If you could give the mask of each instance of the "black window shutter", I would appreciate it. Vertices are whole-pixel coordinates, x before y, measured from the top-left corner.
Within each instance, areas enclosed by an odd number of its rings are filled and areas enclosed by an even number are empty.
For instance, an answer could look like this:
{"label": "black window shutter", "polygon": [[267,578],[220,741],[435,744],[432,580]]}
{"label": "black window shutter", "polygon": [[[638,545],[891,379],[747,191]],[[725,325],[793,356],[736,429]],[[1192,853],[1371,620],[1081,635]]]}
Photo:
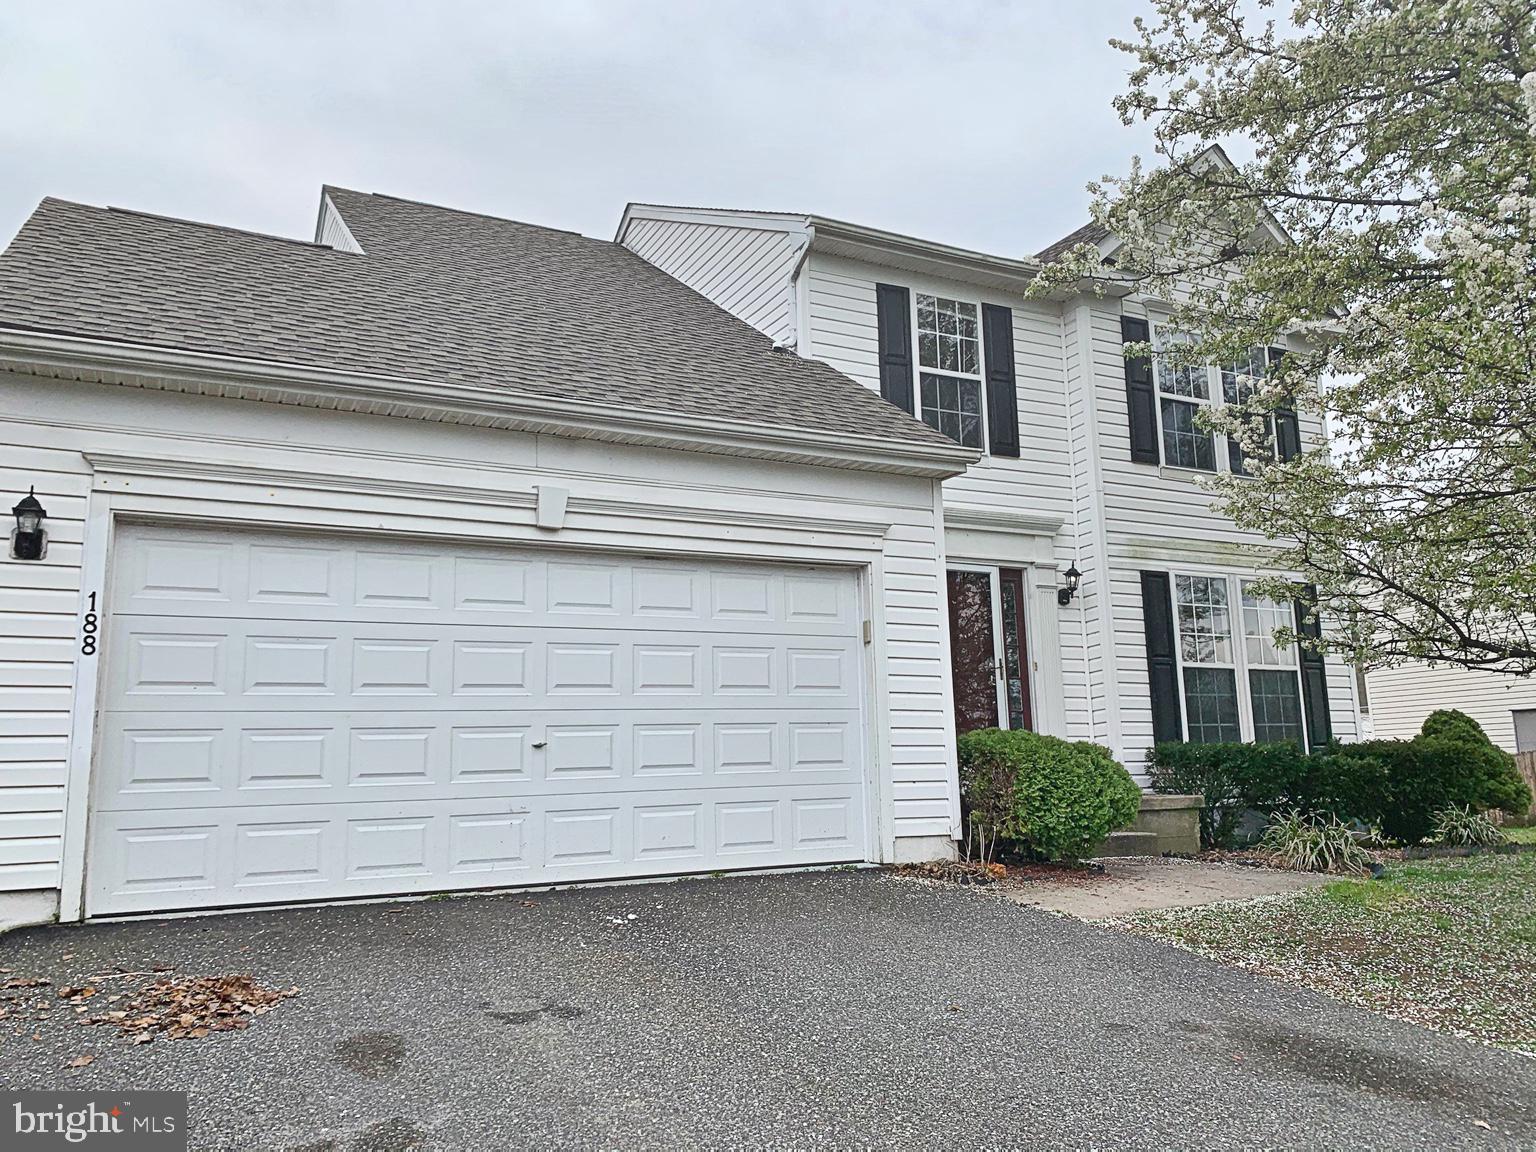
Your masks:
{"label": "black window shutter", "polygon": [[[1274,414],[1277,455],[1281,462],[1289,461],[1301,454],[1299,424],[1296,411],[1292,406],[1277,407]],[[1270,347],[1268,351],[1268,360],[1270,364],[1277,364],[1285,354],[1284,348]]]}
{"label": "black window shutter", "polygon": [[1232,437],[1228,437],[1229,463],[1232,474],[1246,476],[1250,474],[1244,463],[1244,455],[1238,440]]}
{"label": "black window shutter", "polygon": [[913,376],[910,295],[906,287],[877,283],[876,290],[881,394],[886,400],[910,414],[915,414],[913,402]]}
{"label": "black window shutter", "polygon": [[993,455],[1017,458],[1020,454],[1016,384],[1011,309],[996,305],[982,304],[983,343],[989,447]]}
{"label": "black window shutter", "polygon": [[1167,572],[1142,571],[1140,575],[1154,741],[1159,743],[1183,741],[1181,708],[1175,648],[1175,635],[1170,576]]}
{"label": "black window shutter", "polygon": [[[1130,432],[1130,453],[1132,461],[1155,464],[1160,462],[1157,401],[1153,379],[1151,358],[1144,356],[1124,360]],[[1122,343],[1150,341],[1150,327],[1148,321],[1135,317],[1121,316]]]}
{"label": "black window shutter", "polygon": [[[1332,740],[1331,719],[1328,696],[1326,665],[1323,653],[1305,644],[1299,645],[1304,718],[1311,747],[1316,748],[1327,745]],[[1303,587],[1295,603],[1296,629],[1298,636],[1306,640],[1318,640],[1321,636],[1321,621],[1316,609],[1316,587],[1309,585]]]}

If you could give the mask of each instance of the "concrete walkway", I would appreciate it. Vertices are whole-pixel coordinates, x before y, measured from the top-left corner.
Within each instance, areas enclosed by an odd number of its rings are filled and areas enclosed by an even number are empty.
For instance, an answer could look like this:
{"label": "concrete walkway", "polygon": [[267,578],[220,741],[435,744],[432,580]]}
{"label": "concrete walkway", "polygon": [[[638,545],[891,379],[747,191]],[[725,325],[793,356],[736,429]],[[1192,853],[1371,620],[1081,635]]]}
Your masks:
{"label": "concrete walkway", "polygon": [[1041,880],[1005,890],[1007,897],[1017,903],[1088,920],[1116,918],[1144,911],[1195,906],[1219,902],[1285,894],[1327,884],[1338,877],[1229,864],[1213,863],[1163,857],[1126,857],[1101,860],[1105,874],[1086,873],[1059,880]]}

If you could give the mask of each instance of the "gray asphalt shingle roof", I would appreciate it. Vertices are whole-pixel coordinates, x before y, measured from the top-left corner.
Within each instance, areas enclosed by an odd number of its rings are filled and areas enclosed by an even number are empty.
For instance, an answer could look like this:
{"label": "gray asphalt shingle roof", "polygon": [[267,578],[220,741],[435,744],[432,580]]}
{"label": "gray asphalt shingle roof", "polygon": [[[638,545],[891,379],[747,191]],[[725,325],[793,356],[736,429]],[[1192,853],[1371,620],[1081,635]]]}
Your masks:
{"label": "gray asphalt shingle roof", "polygon": [[1096,243],[1108,235],[1110,230],[1101,224],[1091,222],[1080,227],[1038,252],[1035,257],[1043,264],[1051,262],[1059,258],[1081,243]]}
{"label": "gray asphalt shingle roof", "polygon": [[590,401],[657,412],[907,440],[923,446],[952,443],[823,363],[773,351],[769,339],[618,244],[547,228],[382,196],[326,189],[364,252],[358,255],[296,240],[51,199],[44,200],[0,258],[0,325],[213,354],[498,389],[540,397]]}

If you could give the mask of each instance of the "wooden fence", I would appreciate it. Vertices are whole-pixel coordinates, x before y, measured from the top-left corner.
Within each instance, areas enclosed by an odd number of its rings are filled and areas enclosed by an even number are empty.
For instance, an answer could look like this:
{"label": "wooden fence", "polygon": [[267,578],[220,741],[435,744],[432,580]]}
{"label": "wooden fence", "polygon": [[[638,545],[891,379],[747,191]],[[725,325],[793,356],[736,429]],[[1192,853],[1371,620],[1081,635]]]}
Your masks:
{"label": "wooden fence", "polygon": [[1536,821],[1536,751],[1516,753],[1515,759],[1518,770],[1531,788],[1533,796],[1533,802],[1530,811],[1527,815],[1529,819]]}

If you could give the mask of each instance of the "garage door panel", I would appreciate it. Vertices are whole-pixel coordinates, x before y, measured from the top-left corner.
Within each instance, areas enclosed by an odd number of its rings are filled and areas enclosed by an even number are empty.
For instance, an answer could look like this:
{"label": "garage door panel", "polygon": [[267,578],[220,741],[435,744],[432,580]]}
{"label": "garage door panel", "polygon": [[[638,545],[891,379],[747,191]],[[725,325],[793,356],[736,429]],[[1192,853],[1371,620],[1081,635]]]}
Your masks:
{"label": "garage door panel", "polygon": [[842,704],[857,687],[859,644],[848,637],[719,637],[710,634],[585,628],[552,634],[543,628],[487,629],[470,624],[416,625],[131,616],[114,619],[115,633],[107,655],[110,679],[120,688],[108,707],[115,710],[230,707],[219,701],[238,697],[240,709],[326,708],[345,696],[353,707],[477,707],[562,708],[570,697],[603,697],[632,706],[668,707],[672,699],[725,696],[745,707],[788,700],[814,707],[821,698]]}
{"label": "garage door panel", "polygon": [[91,880],[97,906],[120,912],[163,910],[167,907],[357,897],[478,887],[713,870],[719,867],[764,867],[860,860],[864,854],[860,797],[845,787],[822,786],[787,797],[774,788],[703,797],[691,790],[661,790],[637,795],[537,798],[514,810],[492,799],[366,802],[333,810],[305,811],[290,805],[251,806],[207,821],[160,812],[98,814]]}
{"label": "garage door panel", "polygon": [[93,913],[149,910],[862,859],[866,856],[862,652],[855,580],[850,572],[397,543],[131,526],[120,533],[105,648],[105,684],[92,806],[87,908]]}
{"label": "garage door panel", "polygon": [[737,566],[701,568],[654,559],[574,558],[482,548],[445,550],[423,545],[339,546],[320,538],[281,542],[224,532],[138,527],[123,530],[132,550],[116,569],[111,602],[114,613],[221,617],[247,615],[257,605],[265,619],[371,619],[379,622],[446,617],[508,622],[520,616],[542,615],[541,626],[581,625],[581,618],[631,618],[660,626],[691,621],[710,630],[770,632],[787,624],[799,629],[825,627],[844,632],[858,614],[852,584],[845,574]]}
{"label": "garage door panel", "polygon": [[532,720],[520,713],[455,712],[423,714],[409,723],[393,712],[315,712],[271,719],[249,713],[200,713],[191,724],[187,712],[113,713],[104,717],[101,737],[104,754],[115,767],[112,789],[98,788],[98,811],[165,809],[173,803],[187,809],[284,803],[312,806],[366,799],[410,799],[428,790],[443,798],[495,795],[520,798],[556,789],[564,793],[595,794],[613,790],[617,781],[627,792],[675,788],[680,777],[706,789],[859,783],[858,714],[847,710],[807,720],[804,711],[781,709],[759,719],[698,721],[696,710],[646,711],[611,720],[593,718],[590,712],[571,712],[565,724],[546,714]]}

